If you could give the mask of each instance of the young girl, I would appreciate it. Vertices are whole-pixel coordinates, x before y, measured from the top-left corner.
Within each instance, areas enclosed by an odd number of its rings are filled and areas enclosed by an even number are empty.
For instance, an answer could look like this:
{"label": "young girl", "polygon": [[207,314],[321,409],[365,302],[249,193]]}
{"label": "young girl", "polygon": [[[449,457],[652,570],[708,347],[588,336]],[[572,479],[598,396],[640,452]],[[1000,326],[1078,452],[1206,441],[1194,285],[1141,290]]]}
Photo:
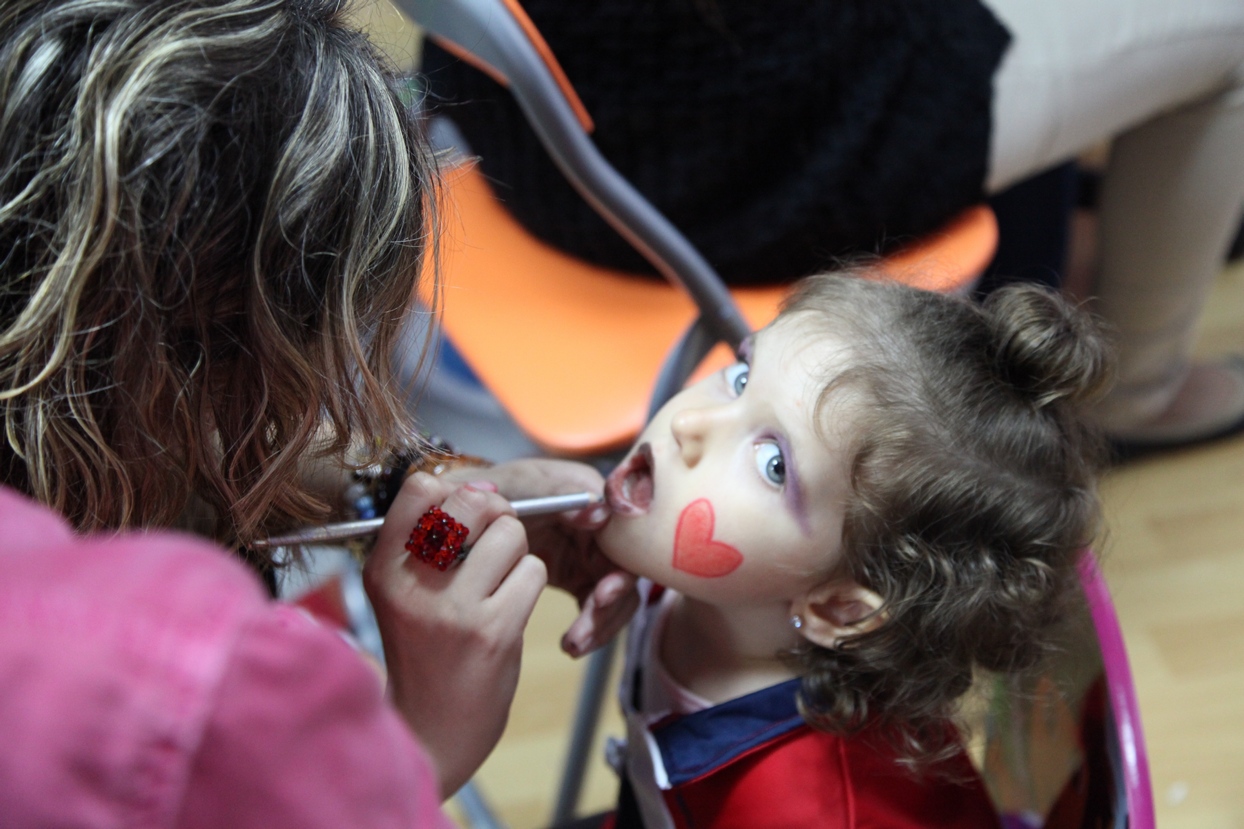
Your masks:
{"label": "young girl", "polygon": [[598,537],[613,562],[651,580],[645,610],[634,623],[621,695],[628,723],[619,827],[995,826],[998,820],[950,722],[977,669],[1011,673],[1035,666],[1048,646],[1078,551],[1094,534],[1099,514],[1094,485],[1096,442],[1078,414],[1107,376],[1107,349],[1087,316],[1038,288],[1008,288],[980,308],[962,300],[853,276],[815,276],[803,284],[776,321],[745,344],[740,362],[678,394],[660,410],[607,483],[614,516]]}

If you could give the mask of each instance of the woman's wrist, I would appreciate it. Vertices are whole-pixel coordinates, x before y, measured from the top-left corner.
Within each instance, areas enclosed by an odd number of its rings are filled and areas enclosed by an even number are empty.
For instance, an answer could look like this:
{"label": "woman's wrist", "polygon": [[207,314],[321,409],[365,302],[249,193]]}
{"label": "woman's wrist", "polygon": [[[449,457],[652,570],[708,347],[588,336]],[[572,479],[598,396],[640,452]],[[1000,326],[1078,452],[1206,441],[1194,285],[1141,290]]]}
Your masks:
{"label": "woman's wrist", "polygon": [[480,457],[456,453],[447,441],[436,437],[427,437],[421,445],[404,448],[392,451],[382,463],[355,472],[353,481],[346,491],[345,503],[356,519],[380,518],[386,514],[406,477],[416,472],[425,472],[436,477],[452,469],[467,467],[483,468],[492,466],[491,462]]}

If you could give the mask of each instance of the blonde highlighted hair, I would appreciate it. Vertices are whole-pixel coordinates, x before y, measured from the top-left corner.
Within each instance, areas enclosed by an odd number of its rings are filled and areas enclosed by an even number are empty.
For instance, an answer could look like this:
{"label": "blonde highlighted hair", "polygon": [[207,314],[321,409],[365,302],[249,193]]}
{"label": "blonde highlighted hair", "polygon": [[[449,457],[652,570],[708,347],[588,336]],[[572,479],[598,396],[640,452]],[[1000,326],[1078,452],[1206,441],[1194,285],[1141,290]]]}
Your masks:
{"label": "blonde highlighted hair", "polygon": [[213,508],[216,538],[229,543],[325,516],[329,506],[300,480],[310,456],[342,457],[351,438],[365,435],[369,449],[400,442],[412,431],[393,381],[392,353],[428,241],[431,161],[399,84],[363,36],[343,25],[344,0],[5,0],[0,12],[0,413],[0,478],[66,514],[81,530],[175,524],[196,496]]}

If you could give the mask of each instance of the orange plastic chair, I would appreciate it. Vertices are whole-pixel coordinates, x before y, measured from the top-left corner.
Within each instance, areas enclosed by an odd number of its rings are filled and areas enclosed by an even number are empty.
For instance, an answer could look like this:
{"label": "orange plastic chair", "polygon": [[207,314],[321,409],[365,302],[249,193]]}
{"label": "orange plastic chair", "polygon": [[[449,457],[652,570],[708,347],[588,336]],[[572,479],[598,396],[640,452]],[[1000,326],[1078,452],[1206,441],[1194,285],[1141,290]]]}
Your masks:
{"label": "orange plastic chair", "polygon": [[[699,309],[691,297],[677,286],[595,266],[557,250],[530,235],[500,203],[479,171],[468,162],[447,172],[442,200],[441,260],[442,324],[445,335],[525,434],[549,454],[578,457],[600,455],[629,446],[647,418],[648,401],[666,357],[695,320]],[[966,210],[944,228],[880,262],[885,275],[933,291],[965,291],[986,267],[996,245],[997,225],[990,208],[980,205]],[[751,329],[772,321],[788,286],[734,288],[729,291]],[[732,361],[731,348],[719,344],[697,368],[693,380]],[[431,273],[423,275],[424,300],[431,303]]]}
{"label": "orange plastic chair", "polygon": [[[713,343],[725,343],[699,370],[705,373],[725,363],[744,336],[772,319],[786,290],[782,287],[727,290],[699,252],[604,159],[589,138],[593,122],[542,37],[515,0],[400,0],[400,5],[443,46],[477,66],[510,89],[556,164],[586,200],[666,277],[668,284],[590,265],[533,239],[501,206],[482,177],[468,166],[449,171],[442,199],[441,264],[444,334],[526,435],[549,454],[579,457],[599,455],[628,446],[646,419],[648,399],[663,400],[684,383]],[[989,207],[977,206],[882,264],[887,275],[932,290],[966,290],[985,268],[997,244],[997,225]],[[424,300],[431,304],[433,280],[424,274]]]}

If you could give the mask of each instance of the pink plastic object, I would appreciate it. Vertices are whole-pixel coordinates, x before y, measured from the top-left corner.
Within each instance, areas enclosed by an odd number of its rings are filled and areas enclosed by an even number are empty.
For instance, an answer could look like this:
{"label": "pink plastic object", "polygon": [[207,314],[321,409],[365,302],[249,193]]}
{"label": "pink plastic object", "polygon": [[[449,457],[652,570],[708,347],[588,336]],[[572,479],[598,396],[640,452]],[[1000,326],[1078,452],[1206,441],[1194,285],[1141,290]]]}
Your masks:
{"label": "pink plastic object", "polygon": [[1087,548],[1079,560],[1078,571],[1096,631],[1105,672],[1110,706],[1115,721],[1122,763],[1123,785],[1127,804],[1130,829],[1154,829],[1155,820],[1148,760],[1134,684],[1122,634],[1109,592],[1092,550]]}

